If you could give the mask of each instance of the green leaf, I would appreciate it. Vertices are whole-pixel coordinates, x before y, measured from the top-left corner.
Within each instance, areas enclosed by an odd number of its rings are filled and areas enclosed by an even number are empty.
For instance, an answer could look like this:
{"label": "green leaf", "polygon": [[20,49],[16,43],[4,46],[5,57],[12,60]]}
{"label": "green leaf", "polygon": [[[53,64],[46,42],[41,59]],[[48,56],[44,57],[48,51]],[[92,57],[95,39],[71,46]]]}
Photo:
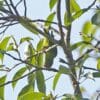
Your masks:
{"label": "green leaf", "polygon": [[93,15],[91,20],[94,25],[100,26],[100,11],[97,12],[97,13]]}
{"label": "green leaf", "polygon": [[76,12],[80,10],[80,7],[76,1],[77,0],[70,0],[71,2],[71,13]]}
{"label": "green leaf", "polygon": [[14,43],[12,43],[8,45],[7,50],[7,51],[11,51],[14,50]]}
{"label": "green leaf", "polygon": [[93,77],[98,78],[100,78],[100,72],[93,72]]}
{"label": "green leaf", "polygon": [[[65,97],[61,100],[79,100],[81,100],[77,98],[77,99],[76,98],[74,95],[70,94],[64,94],[63,96]],[[82,98],[82,100],[83,100],[83,99]]]}
{"label": "green leaf", "polygon": [[38,59],[37,63],[38,61],[38,66],[41,67],[43,67],[45,63],[44,61],[45,57],[45,54],[43,53],[41,54],[39,54],[37,58],[38,58],[37,61]]}
{"label": "green leaf", "polygon": [[0,9],[4,7],[3,6],[4,0],[0,0]]}
{"label": "green leaf", "polygon": [[33,38],[29,37],[23,37],[22,39],[21,37],[20,44],[27,41],[33,40]]}
{"label": "green leaf", "polygon": [[[0,99],[3,100],[4,100],[4,86],[0,87]],[[0,77],[0,84],[3,84],[5,82],[6,76],[2,76],[4,77]]]}
{"label": "green leaf", "polygon": [[87,8],[81,9],[79,11],[75,12],[75,15],[74,13],[72,17],[74,18],[72,19],[74,20],[80,17],[90,9],[88,6]]}
{"label": "green leaf", "polygon": [[97,29],[97,28],[94,27],[90,21],[88,21],[84,23],[82,30],[82,34],[81,34],[84,41],[90,42],[93,38],[93,36],[95,33]]}
{"label": "green leaf", "polygon": [[[12,80],[12,81],[18,79],[19,78],[23,75],[27,68],[26,67],[22,67],[24,68],[19,69],[15,74]],[[12,83],[12,84],[13,89],[16,85],[18,81],[16,81]]]}
{"label": "green leaf", "polygon": [[[7,48],[8,43],[11,37],[9,36],[10,37],[5,37],[0,43],[0,50],[6,50]],[[5,54],[0,53],[0,58],[3,62],[4,55]]]}
{"label": "green leaf", "polygon": [[44,76],[42,71],[37,71],[36,74],[36,78],[37,86],[39,91],[45,93],[46,91],[45,81]]}
{"label": "green leaf", "polygon": [[82,29],[82,33],[86,34],[91,33],[91,31],[93,27],[91,22],[90,21],[86,21],[88,22],[85,22]]}
{"label": "green leaf", "polygon": [[89,42],[81,41],[79,42],[78,42],[72,45],[71,48],[72,50],[76,49],[82,45],[85,44],[91,44]]}
{"label": "green leaf", "polygon": [[69,19],[68,15],[65,11],[64,18],[64,25],[67,26],[71,24],[72,20],[73,19]]}
{"label": "green leaf", "polygon": [[30,91],[32,92],[29,92],[20,97],[18,100],[43,100],[44,97],[46,97],[45,94],[44,94],[40,92],[36,92]]}
{"label": "green leaf", "polygon": [[19,21],[22,26],[34,34],[38,34],[38,30],[36,25],[32,22],[30,22],[30,19],[21,17],[19,17]]}
{"label": "green leaf", "polygon": [[33,73],[29,75],[28,76],[28,84],[33,87],[33,91],[35,88],[35,74]]}
{"label": "green leaf", "polygon": [[73,20],[74,21],[79,15],[75,15],[77,12],[81,10],[80,7],[75,0],[70,0],[71,2],[70,1],[71,5],[70,7],[72,16],[73,17],[69,18],[67,13],[65,11],[64,18],[64,25],[67,26],[71,24]]}
{"label": "green leaf", "polygon": [[[37,46],[37,51],[44,51],[45,48],[49,45],[49,43],[47,39],[48,38],[44,38],[40,40]],[[44,61],[45,57],[45,56],[44,52],[42,53],[37,55],[37,59],[38,65],[39,67],[43,67],[45,63]]]}
{"label": "green leaf", "polygon": [[53,23],[50,22],[52,22],[54,18],[56,13],[54,12],[52,13],[47,17],[46,21],[50,21],[49,22],[45,22],[45,26],[48,27]]}
{"label": "green leaf", "polygon": [[74,14],[73,15],[72,17],[73,19],[74,20],[78,18],[85,13],[84,12],[82,9],[78,11]]}
{"label": "green leaf", "polygon": [[50,10],[52,10],[56,4],[57,2],[57,0],[50,0],[49,2],[49,6]]}
{"label": "green leaf", "polygon": [[54,78],[53,83],[53,89],[54,91],[56,87],[59,79],[61,75],[60,73],[57,73]]}
{"label": "green leaf", "polygon": [[40,51],[46,47],[48,47],[49,43],[48,39],[46,38],[44,38],[40,40],[37,46],[37,51]]}
{"label": "green leaf", "polygon": [[71,73],[70,69],[64,66],[60,66],[59,69],[59,73],[64,74],[70,74]]}
{"label": "green leaf", "polygon": [[[32,57],[27,61],[30,63],[34,65],[37,65],[37,58],[38,57],[34,56]],[[29,49],[30,55],[28,56],[31,56],[35,54],[36,54],[36,50],[32,47],[34,46],[30,46]],[[31,66],[29,66],[29,68],[34,68]]]}
{"label": "green leaf", "polygon": [[[33,89],[32,85],[28,85],[30,84],[27,85],[23,88],[22,89],[18,95],[18,100],[22,100],[20,98],[22,97],[29,92],[33,91]],[[29,99],[28,98],[28,100],[29,100]]]}
{"label": "green leaf", "polygon": [[8,42],[10,41],[8,40],[12,37],[8,36],[10,37],[5,37],[0,43],[0,49],[2,50],[6,50]]}
{"label": "green leaf", "polygon": [[97,69],[100,70],[100,58],[98,58],[97,61]]}

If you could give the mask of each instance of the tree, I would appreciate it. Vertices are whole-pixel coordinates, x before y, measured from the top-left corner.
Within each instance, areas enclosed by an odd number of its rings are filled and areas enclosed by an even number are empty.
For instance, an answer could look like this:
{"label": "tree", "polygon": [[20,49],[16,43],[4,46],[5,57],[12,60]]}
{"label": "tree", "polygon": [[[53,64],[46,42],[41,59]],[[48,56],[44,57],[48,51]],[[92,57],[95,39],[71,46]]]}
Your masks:
{"label": "tree", "polygon": [[[100,12],[100,8],[95,4],[99,4],[99,0],[93,0],[93,2],[85,8],[81,8],[79,4],[78,4],[76,0],[65,0],[65,8],[63,12],[61,12],[62,10],[62,5],[61,7],[62,0],[49,0],[50,15],[47,16],[47,19],[32,19],[28,18],[27,13],[27,9],[28,9],[26,0],[20,0],[16,2],[17,1],[11,0],[1,0],[0,3],[0,23],[1,23],[0,27],[2,32],[0,33],[2,34],[6,33],[7,29],[12,26],[16,26],[16,24],[20,24],[21,25],[31,33],[33,34],[31,38],[30,34],[28,37],[24,37],[24,36],[20,39],[16,39],[13,35],[4,37],[3,36],[0,42],[0,57],[1,63],[0,68],[0,72],[5,71],[4,75],[1,76],[0,81],[0,99],[4,100],[4,93],[5,93],[4,89],[6,85],[11,84],[13,88],[15,88],[17,83],[22,79],[26,77],[27,77],[27,85],[24,86],[20,92],[18,96],[18,100],[55,100],[60,98],[62,100],[89,100],[89,98],[86,99],[82,94],[82,88],[81,84],[86,81],[84,80],[90,79],[95,80],[95,78],[99,78],[100,76],[100,56],[98,55],[100,50],[100,40],[96,38],[97,30],[99,29],[100,23],[100,18],[99,20]],[[50,90],[55,91],[56,89],[57,83],[59,83],[60,76],[64,74],[65,75],[70,77],[71,84],[73,88],[74,93],[60,95],[54,95],[53,92],[50,93],[46,95],[46,91],[48,87],[47,85],[46,87],[46,81],[49,80],[45,78],[46,74],[46,72],[51,72],[55,74],[49,78],[53,78],[53,83],[52,81],[53,88]],[[91,10],[93,6],[95,10],[95,14],[90,18],[92,19],[85,22],[81,31],[79,34],[81,37],[81,41],[75,43],[71,43],[72,28],[73,26],[74,21],[79,20],[80,17],[89,11],[91,11]],[[90,58],[94,58],[96,60],[97,64],[96,68],[94,68],[90,66],[85,66],[85,62]],[[11,59],[14,64],[12,67],[5,65],[6,61],[5,60],[6,57],[13,58]],[[65,57],[60,57],[58,62],[55,60],[58,56],[58,52],[60,52],[60,48],[62,48],[62,53],[64,53]],[[8,74],[6,73],[12,73],[10,72],[14,72],[13,78],[6,82],[6,79]],[[40,37],[39,38],[39,40],[37,44],[33,44],[33,40],[35,40],[34,36]],[[25,9],[23,9],[24,15],[20,14],[18,8],[20,6],[21,6]],[[59,65],[57,66],[52,67],[56,61],[57,64],[59,61]],[[23,54],[23,45],[26,45],[24,53],[24,57]],[[77,57],[75,57],[75,53],[74,52],[78,53]],[[17,69],[16,73],[13,69]],[[36,91],[36,86],[38,91],[37,93]],[[64,18],[62,19],[63,14]],[[91,55],[95,55],[95,57],[93,56]],[[97,97],[98,98],[99,94]]]}

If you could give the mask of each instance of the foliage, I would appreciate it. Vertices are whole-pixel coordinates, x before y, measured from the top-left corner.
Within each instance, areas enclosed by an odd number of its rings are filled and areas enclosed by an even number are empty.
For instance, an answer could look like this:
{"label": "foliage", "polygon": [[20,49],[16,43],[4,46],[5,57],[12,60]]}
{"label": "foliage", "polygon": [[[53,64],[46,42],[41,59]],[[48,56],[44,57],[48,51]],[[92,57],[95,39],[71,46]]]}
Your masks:
{"label": "foliage", "polygon": [[[27,17],[28,6],[27,5],[27,0],[20,0],[15,2],[14,0],[0,0],[0,26],[1,30],[0,34],[4,35],[0,41],[0,76],[3,71],[6,71],[3,73],[5,74],[0,77],[0,99],[4,100],[5,96],[4,95],[6,89],[4,89],[6,85],[11,84],[12,84],[13,89],[15,89],[20,81],[21,80],[26,77],[28,81],[24,82],[27,83],[20,91],[17,98],[19,100],[55,100],[60,98],[60,100],[89,100],[89,98],[84,98],[82,94],[84,93],[81,89],[82,83],[86,81],[84,80],[90,79],[95,80],[95,78],[100,78],[100,39],[99,39],[95,36],[98,35],[97,31],[100,30],[100,10],[99,6],[95,6],[96,2],[96,0],[92,0],[94,1],[86,8],[81,8],[81,5],[76,1],[78,0],[65,0],[65,8],[63,12],[62,13],[62,8],[61,4],[63,0],[49,0],[49,4],[50,12],[46,19],[32,19]],[[79,34],[82,40],[75,43],[72,43],[71,40],[73,35],[72,31],[73,23],[76,21],[80,20],[81,16],[85,13],[89,14],[88,13],[88,10],[91,11],[91,7],[95,7],[96,11],[94,11],[94,15],[92,15],[91,19],[84,22],[83,26],[80,33]],[[62,75],[66,76],[64,77],[69,76],[72,83],[73,84],[69,84],[72,85],[74,93],[65,93],[61,95],[52,93],[55,92],[57,88],[57,84],[59,84],[60,79]],[[15,25],[16,27],[16,24],[19,24],[24,28],[30,33],[31,33],[33,34],[26,36],[21,35],[23,36],[21,38],[17,38],[13,35],[6,36],[7,30],[10,27]],[[47,93],[48,87],[49,87],[47,83],[48,79],[46,75],[47,71],[49,73],[53,73],[53,79],[49,78],[54,81],[51,81],[52,87],[49,93]],[[89,63],[88,59],[90,58],[94,58],[97,64],[97,66],[89,66],[85,65],[85,61]],[[13,66],[8,64],[9,65],[5,64],[7,63],[5,59],[8,58],[6,57],[12,58]],[[8,74],[13,73],[11,72],[15,73],[9,81],[6,81]],[[20,12],[17,8],[21,6],[25,8],[23,9],[24,15],[20,14]],[[60,58],[58,52],[64,53],[65,57],[65,58],[61,55]],[[40,39],[38,41],[34,43],[34,40],[36,40],[35,36]],[[78,54],[76,58],[74,52],[78,52],[79,56]],[[90,54],[93,54],[98,56],[94,57]],[[56,36],[60,36],[59,40]],[[59,62],[55,59],[59,58]],[[67,83],[66,81],[65,87],[67,87]],[[25,5],[20,5],[22,3]],[[78,23],[77,23],[77,29],[78,27]],[[63,51],[61,52],[61,47]],[[61,17],[64,15],[64,18]]]}

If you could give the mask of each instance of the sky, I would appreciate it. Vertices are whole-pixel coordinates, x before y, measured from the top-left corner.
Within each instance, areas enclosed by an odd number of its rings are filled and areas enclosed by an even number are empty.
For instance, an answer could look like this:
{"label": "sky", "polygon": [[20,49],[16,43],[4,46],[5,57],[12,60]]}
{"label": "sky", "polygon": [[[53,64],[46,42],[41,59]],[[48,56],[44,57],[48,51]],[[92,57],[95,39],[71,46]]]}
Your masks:
{"label": "sky", "polygon": [[[44,19],[46,18],[49,13],[50,15],[49,5],[48,7],[49,0],[37,0],[31,1],[33,0],[27,0],[28,14],[27,14],[29,18],[34,19]],[[81,30],[81,28],[84,22],[90,19],[93,14],[93,12],[89,11],[89,12],[85,14],[80,18],[76,20],[73,24],[72,31],[72,37],[71,35],[72,39],[71,42],[74,43],[79,41],[80,39],[79,33]],[[17,96],[22,87],[23,86],[27,84],[28,83],[24,83],[26,82],[26,78],[24,79],[19,82],[18,81],[17,87],[13,90],[11,86],[11,84],[7,85],[5,89],[6,91],[5,96],[5,100],[17,100]],[[57,90],[56,88],[55,94],[62,94],[67,92],[68,93],[73,93],[73,90],[70,84],[71,84],[69,80],[69,77],[64,75],[62,75],[57,86]],[[13,34],[19,42],[19,38],[23,37],[24,36],[29,36],[29,35],[33,37],[33,35],[30,33],[20,25],[15,26],[17,27],[13,26],[11,27],[7,30],[6,35]],[[88,92],[84,95],[88,97],[92,95],[90,94],[93,94],[96,90],[100,88],[99,81],[100,83],[100,79],[96,79],[96,81],[95,82],[91,80],[87,80],[86,82],[82,83],[82,87],[83,85],[86,89],[87,91]],[[82,7],[86,7],[94,0],[77,0],[81,6]],[[95,60],[91,58],[90,60],[89,58],[89,62],[86,62],[86,65],[93,67],[96,66]],[[46,83],[49,87],[48,88],[48,92],[52,91],[51,90],[52,85],[51,80],[47,80],[49,81]],[[13,64],[13,62],[10,62],[11,58],[7,57],[6,60],[8,60],[8,62],[6,62],[8,65],[12,66]],[[13,77],[13,71],[12,73],[8,73],[7,80],[5,81],[7,81]],[[21,7],[18,9],[22,15],[23,12],[23,9]],[[34,36],[34,38],[37,40],[34,40],[34,43],[37,43],[38,39],[38,37]],[[49,73],[49,74],[47,72],[47,77],[49,77],[49,75],[50,74],[51,75],[55,73]],[[59,52],[59,57],[63,55],[62,52]],[[57,64],[54,64],[54,66],[57,66]],[[63,4],[62,2],[62,7],[64,7]],[[24,48],[24,45],[21,47]],[[17,69],[13,70],[16,71],[17,71]],[[76,53],[75,53],[76,55],[78,54]],[[9,61],[8,59],[10,59]]]}

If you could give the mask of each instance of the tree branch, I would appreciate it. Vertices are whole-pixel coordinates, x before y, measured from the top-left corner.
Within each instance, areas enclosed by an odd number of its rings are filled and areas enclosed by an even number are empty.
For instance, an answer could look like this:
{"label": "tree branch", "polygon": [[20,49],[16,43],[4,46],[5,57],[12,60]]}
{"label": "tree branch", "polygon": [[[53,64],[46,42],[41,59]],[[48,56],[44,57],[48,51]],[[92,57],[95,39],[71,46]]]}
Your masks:
{"label": "tree branch", "polygon": [[53,45],[47,48],[40,51],[35,54],[28,57],[27,59],[31,59],[31,58],[43,53],[46,53],[52,49],[58,46],[58,44],[54,44],[56,45]]}
{"label": "tree branch", "polygon": [[25,11],[24,12],[24,16],[27,17],[27,11],[26,0],[24,0],[24,5]]}
{"label": "tree branch", "polygon": [[57,15],[58,23],[59,31],[61,36],[61,40],[65,41],[62,39],[64,39],[64,35],[62,27],[61,16],[61,0],[58,0],[57,7]]}
{"label": "tree branch", "polygon": [[[74,90],[74,94],[80,97],[80,100],[82,98],[82,94],[80,88],[78,80],[77,82],[77,77],[75,69],[75,64],[72,53],[70,45],[71,29],[71,26],[72,24],[69,25],[65,28],[67,29],[66,36],[67,34],[66,39],[66,46],[64,46],[64,50],[67,56],[68,62],[70,65],[71,66],[69,66],[72,72],[75,77],[75,79],[72,75],[71,78],[73,84]],[[71,3],[70,5],[70,0],[65,0],[66,8],[66,12],[68,16],[68,18],[71,24],[72,20],[72,17],[70,9]]]}
{"label": "tree branch", "polygon": [[49,71],[58,72],[59,70],[53,68],[47,69],[49,68],[37,68],[24,75],[11,81],[5,82],[7,83],[0,84],[0,87],[4,86],[17,81],[24,78],[37,71],[44,70]]}
{"label": "tree branch", "polygon": [[[81,55],[78,59],[76,59],[75,63],[77,63],[78,62],[88,54],[94,50],[95,49],[88,49],[83,55],[82,53],[82,57]],[[100,43],[100,41],[98,41],[96,45],[93,47],[96,48]]]}

